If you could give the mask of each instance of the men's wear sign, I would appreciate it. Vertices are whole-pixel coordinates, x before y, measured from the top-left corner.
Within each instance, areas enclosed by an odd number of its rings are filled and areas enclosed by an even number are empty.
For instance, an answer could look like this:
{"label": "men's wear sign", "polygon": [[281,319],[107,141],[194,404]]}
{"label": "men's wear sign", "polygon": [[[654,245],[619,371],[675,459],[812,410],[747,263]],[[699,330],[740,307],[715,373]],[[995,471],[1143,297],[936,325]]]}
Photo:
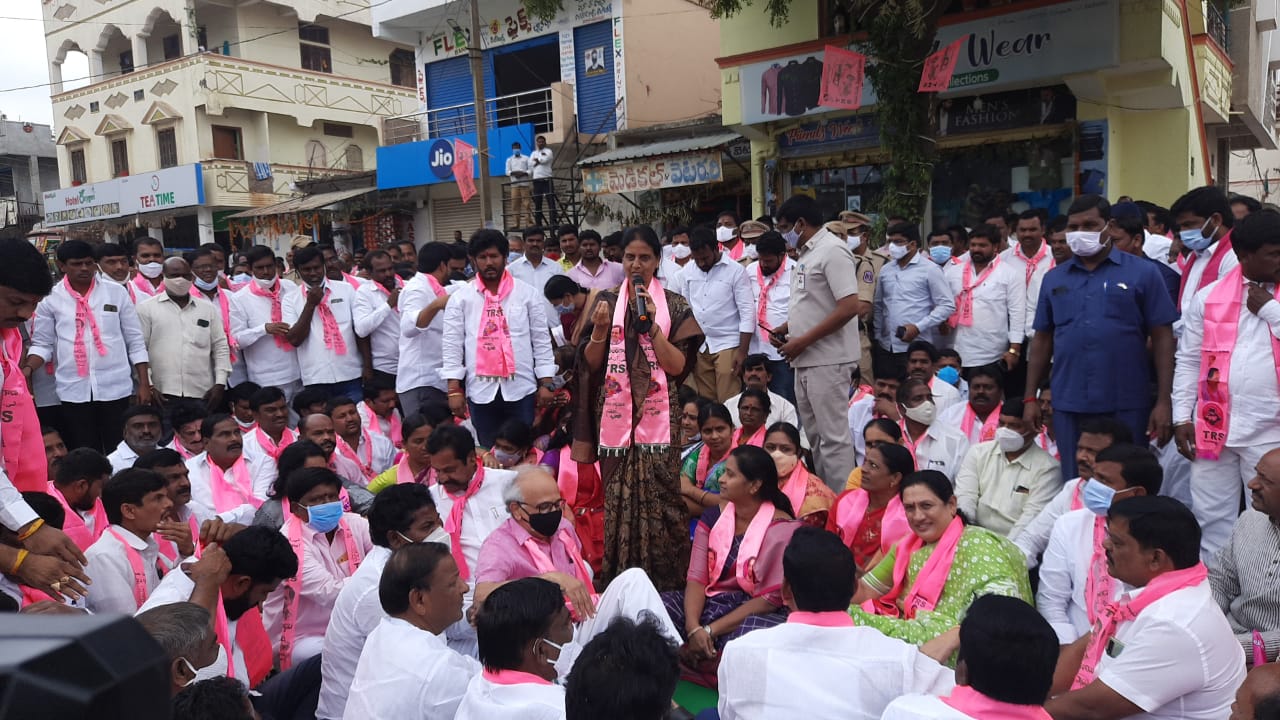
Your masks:
{"label": "men's wear sign", "polygon": [[639,160],[632,162],[596,167],[583,168],[583,189],[588,194],[624,193],[718,182],[723,180],[722,151],[710,151]]}

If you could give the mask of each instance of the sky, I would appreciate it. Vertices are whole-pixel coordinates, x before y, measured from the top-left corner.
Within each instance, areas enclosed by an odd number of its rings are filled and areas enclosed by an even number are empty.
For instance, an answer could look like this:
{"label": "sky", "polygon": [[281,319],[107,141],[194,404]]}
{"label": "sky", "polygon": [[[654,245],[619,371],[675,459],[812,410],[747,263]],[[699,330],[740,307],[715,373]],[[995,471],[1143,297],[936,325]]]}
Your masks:
{"label": "sky", "polygon": [[[52,107],[49,97],[50,93],[47,61],[42,20],[41,0],[6,0],[0,4],[0,27],[4,27],[3,40],[0,44],[0,67],[6,70],[0,74],[0,112],[9,120],[21,120],[41,124],[52,124]],[[67,80],[87,76],[87,59],[81,55],[70,55],[63,67],[63,75]],[[39,87],[23,90],[10,89],[33,85]],[[82,83],[66,83],[70,88]]]}

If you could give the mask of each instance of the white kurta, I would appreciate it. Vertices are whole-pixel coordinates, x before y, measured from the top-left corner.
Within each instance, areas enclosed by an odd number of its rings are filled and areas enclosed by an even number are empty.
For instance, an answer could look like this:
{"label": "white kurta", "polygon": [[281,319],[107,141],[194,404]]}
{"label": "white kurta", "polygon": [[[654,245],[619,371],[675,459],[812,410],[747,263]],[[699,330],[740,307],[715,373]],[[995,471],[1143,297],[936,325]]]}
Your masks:
{"label": "white kurta", "polygon": [[381,607],[378,588],[382,573],[391,555],[391,549],[375,545],[355,573],[345,583],[336,600],[325,632],[322,656],[322,682],[316,716],[321,720],[342,720],[352,682],[362,652],[370,635],[386,616]]}
{"label": "white kurta", "polygon": [[401,720],[452,720],[471,680],[479,676],[482,668],[477,660],[451,650],[442,635],[438,636],[397,618],[385,618],[369,636],[362,653],[352,683],[344,717],[353,720],[377,720],[383,718]]}
{"label": "white kurta", "polygon": [[904,696],[893,701],[881,716],[881,720],[978,720],[943,703],[939,697],[921,694]]}
{"label": "white kurta", "polygon": [[552,684],[521,683],[509,685],[494,683],[481,674],[472,679],[458,709],[456,720],[502,720],[506,718],[513,720],[563,720],[565,716],[563,687]]}
{"label": "white kurta", "polygon": [[[1085,592],[1092,562],[1094,538],[1094,521],[1097,516],[1088,508],[1067,512],[1055,522],[1041,565],[1039,589],[1037,595],[1037,609],[1053,627],[1063,645],[1073,643],[1092,629],[1088,616]],[[1118,580],[1114,580],[1112,600],[1130,588]]]}

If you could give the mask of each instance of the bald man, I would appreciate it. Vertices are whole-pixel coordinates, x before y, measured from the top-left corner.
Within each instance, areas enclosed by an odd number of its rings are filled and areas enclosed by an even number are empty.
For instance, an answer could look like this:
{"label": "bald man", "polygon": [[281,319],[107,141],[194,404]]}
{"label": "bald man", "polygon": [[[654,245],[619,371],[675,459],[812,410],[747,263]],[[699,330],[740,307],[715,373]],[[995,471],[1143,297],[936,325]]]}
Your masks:
{"label": "bald man", "polygon": [[165,259],[162,267],[163,277],[161,285],[162,291],[137,303],[137,313],[149,357],[154,355],[150,371],[151,383],[164,402],[188,397],[203,400],[210,413],[221,406],[224,392],[231,371],[230,352],[220,310],[207,300],[194,298],[191,292],[194,277],[187,262],[178,256]]}
{"label": "bald man", "polygon": [[1280,720],[1280,665],[1270,664],[1256,667],[1248,673],[1237,693],[1229,720]]}
{"label": "bald man", "polygon": [[513,482],[505,491],[503,499],[510,517],[487,537],[480,549],[475,577],[476,582],[475,605],[480,607],[489,594],[506,583],[530,577],[538,577],[556,583],[565,595],[574,620],[574,641],[563,648],[555,665],[560,677],[565,677],[583,646],[607,627],[613,618],[623,616],[639,622],[645,612],[652,614],[666,636],[679,646],[682,641],[651,581],[641,569],[631,568],[613,580],[603,595],[595,594],[591,569],[582,557],[582,546],[571,520],[564,518],[565,503],[555,478],[544,465],[520,466]]}
{"label": "bald man", "polygon": [[1274,449],[1262,456],[1255,469],[1255,476],[1246,484],[1251,494],[1251,507],[1238,517],[1228,542],[1209,563],[1209,580],[1215,599],[1230,623],[1248,663],[1275,662],[1280,654],[1280,598],[1275,591],[1274,579],[1268,571],[1280,556],[1280,534],[1276,531],[1280,520],[1280,449]]}

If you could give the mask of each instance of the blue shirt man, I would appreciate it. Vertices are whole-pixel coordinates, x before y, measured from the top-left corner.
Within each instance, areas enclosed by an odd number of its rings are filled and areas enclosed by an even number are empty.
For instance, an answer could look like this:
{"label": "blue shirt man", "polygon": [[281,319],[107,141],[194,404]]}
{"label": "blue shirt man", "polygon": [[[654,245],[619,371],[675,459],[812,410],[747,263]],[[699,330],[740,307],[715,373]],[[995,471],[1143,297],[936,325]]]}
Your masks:
{"label": "blue shirt man", "polygon": [[[1158,269],[1146,260],[1116,250],[1110,240],[1110,204],[1098,195],[1082,195],[1069,207],[1067,237],[1075,257],[1047,273],[1042,283],[1034,324],[1035,334],[1029,359],[1026,397],[1034,397],[1050,361],[1055,431],[1065,478],[1076,474],[1074,461],[1079,422],[1086,416],[1113,416],[1129,425],[1136,438],[1155,435],[1162,446],[1172,435],[1171,393],[1174,347],[1172,324],[1179,316]],[[1024,417],[1038,427],[1041,415],[1036,403],[1026,403]],[[1151,392],[1151,364],[1146,350],[1150,338],[1156,378],[1154,404]]]}

